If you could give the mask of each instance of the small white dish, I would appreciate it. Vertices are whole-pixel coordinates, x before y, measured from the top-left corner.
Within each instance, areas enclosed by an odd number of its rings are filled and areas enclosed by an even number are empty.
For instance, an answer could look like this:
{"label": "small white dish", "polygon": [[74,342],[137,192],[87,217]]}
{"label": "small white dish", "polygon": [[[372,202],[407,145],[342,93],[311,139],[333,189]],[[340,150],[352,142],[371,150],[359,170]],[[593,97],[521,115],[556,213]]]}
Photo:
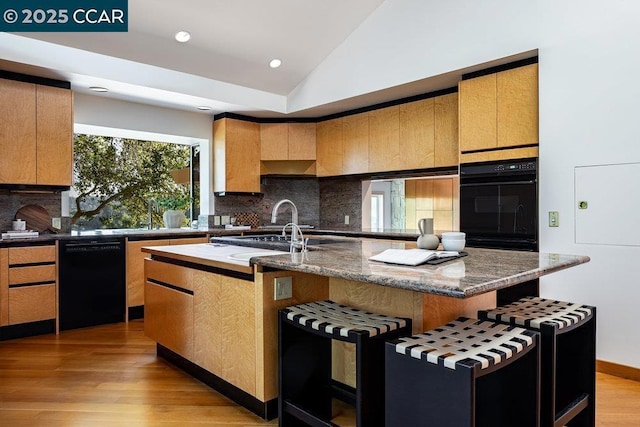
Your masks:
{"label": "small white dish", "polygon": [[466,236],[466,233],[462,232],[443,232],[442,235],[442,239],[457,240],[465,240]]}
{"label": "small white dish", "polygon": [[465,248],[466,241],[465,239],[459,240],[461,239],[447,239],[443,238],[441,241],[444,250],[447,251],[461,251]]}

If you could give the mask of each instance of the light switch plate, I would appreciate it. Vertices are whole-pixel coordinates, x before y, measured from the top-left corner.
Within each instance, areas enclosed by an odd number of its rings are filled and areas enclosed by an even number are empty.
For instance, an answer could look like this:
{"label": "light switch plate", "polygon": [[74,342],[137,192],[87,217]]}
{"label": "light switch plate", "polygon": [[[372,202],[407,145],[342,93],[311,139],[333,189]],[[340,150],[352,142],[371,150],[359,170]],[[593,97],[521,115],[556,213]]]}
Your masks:
{"label": "light switch plate", "polygon": [[274,279],[274,300],[280,300],[285,299],[292,298],[292,276],[287,276],[285,277],[278,277]]}
{"label": "light switch plate", "polygon": [[559,215],[558,211],[549,211],[549,227],[558,227],[559,225]]}
{"label": "light switch plate", "polygon": [[52,227],[58,229],[62,228],[61,227],[61,218],[57,217],[53,217],[52,220]]}

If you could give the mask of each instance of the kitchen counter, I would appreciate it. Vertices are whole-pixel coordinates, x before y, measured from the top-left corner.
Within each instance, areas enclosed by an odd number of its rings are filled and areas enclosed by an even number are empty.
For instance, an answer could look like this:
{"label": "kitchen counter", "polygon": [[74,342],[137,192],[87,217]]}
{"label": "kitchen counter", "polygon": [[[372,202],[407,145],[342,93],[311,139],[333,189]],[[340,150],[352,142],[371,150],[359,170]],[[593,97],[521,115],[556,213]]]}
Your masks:
{"label": "kitchen counter", "polygon": [[[436,265],[422,265],[413,267],[369,261],[369,257],[390,248],[399,249],[416,248],[415,243],[367,239],[344,238],[333,244],[324,244],[321,248],[303,253],[251,257],[250,263],[260,268],[296,271],[321,276],[331,277],[456,298],[465,298],[505,288],[540,277],[547,274],[588,262],[590,258],[586,256],[471,248],[464,249],[468,256],[452,260]],[[225,246],[202,245],[168,246],[154,249],[154,254],[171,258],[176,257],[196,263],[207,263],[211,262],[233,264],[223,255],[233,251],[248,251],[247,246],[228,245],[231,239],[212,239]]]}

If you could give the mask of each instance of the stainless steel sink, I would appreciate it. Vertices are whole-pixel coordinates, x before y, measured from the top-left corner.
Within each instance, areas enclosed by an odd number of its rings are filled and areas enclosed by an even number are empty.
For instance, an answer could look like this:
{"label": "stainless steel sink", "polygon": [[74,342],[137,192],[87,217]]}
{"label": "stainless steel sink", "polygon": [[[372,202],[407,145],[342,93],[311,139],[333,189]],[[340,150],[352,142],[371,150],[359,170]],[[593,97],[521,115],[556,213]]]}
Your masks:
{"label": "stainless steel sink", "polygon": [[[290,245],[290,235],[283,236],[281,233],[265,233],[263,234],[258,234],[238,236],[228,236],[210,239],[213,242],[223,242],[231,244],[236,244],[242,246],[248,246],[271,249],[288,250]],[[341,243],[349,240],[346,239],[332,238],[310,237],[307,244],[310,250],[316,249],[314,247],[319,245]]]}

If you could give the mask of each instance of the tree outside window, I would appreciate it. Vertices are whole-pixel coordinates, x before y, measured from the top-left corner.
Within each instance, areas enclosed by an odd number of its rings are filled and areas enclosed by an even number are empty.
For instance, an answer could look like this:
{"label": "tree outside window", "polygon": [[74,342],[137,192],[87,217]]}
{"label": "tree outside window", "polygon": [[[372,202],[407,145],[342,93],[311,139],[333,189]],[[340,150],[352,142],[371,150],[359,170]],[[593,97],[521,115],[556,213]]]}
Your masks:
{"label": "tree outside window", "polygon": [[[167,143],[81,134],[75,134],[74,139],[74,182],[71,193],[70,208],[72,227],[84,229],[105,228],[136,228],[146,226],[148,221],[148,208],[150,199],[165,200],[169,198],[184,199],[197,203],[198,197],[191,194],[191,182],[177,183],[172,176],[171,172],[191,167],[191,147],[183,145]],[[153,210],[153,224],[162,224],[162,212]]]}

